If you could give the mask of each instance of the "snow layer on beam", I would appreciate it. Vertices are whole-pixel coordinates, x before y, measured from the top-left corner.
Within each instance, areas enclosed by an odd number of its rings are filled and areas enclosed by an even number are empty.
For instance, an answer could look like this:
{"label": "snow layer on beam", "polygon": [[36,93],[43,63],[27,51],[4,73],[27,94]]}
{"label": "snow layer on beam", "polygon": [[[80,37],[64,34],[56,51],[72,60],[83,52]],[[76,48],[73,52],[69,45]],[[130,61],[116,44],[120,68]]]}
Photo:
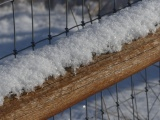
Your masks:
{"label": "snow layer on beam", "polygon": [[60,39],[53,45],[46,46],[42,48],[38,49],[34,51],[26,52],[20,55],[18,55],[16,59],[9,59],[9,58],[1,63],[0,68],[0,104],[3,105],[4,97],[12,94],[20,95],[24,90],[28,92],[33,91],[36,86],[40,86],[44,83],[45,79],[49,76],[54,76],[55,78],[61,75],[65,75],[66,71],[65,70],[66,67],[71,67],[75,70],[82,64],[84,65],[89,64],[92,60],[92,54],[94,53],[98,54],[105,53],[110,53],[120,51],[124,43],[128,43],[133,42],[131,41],[140,37],[144,37],[151,32],[155,32],[158,27],[155,27],[156,24],[160,23],[160,0],[144,0],[135,5],[122,10],[118,12],[113,15],[103,18],[100,23],[95,23],[92,25],[88,26],[84,29],[79,31],[68,37]]}

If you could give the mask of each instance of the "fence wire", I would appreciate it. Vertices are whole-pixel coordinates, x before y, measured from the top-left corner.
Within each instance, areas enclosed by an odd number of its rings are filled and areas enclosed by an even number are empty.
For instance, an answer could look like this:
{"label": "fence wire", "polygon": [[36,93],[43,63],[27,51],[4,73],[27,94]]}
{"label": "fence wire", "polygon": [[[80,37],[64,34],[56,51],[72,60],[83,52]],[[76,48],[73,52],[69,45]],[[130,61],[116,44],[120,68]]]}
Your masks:
{"label": "fence wire", "polygon": [[[122,88],[127,86],[119,85],[122,83],[118,83],[114,86],[98,93],[91,97],[81,102],[78,106],[74,106],[63,112],[49,119],[58,120],[71,120],[75,120],[75,118],[79,118],[81,120],[139,120],[152,120],[156,119],[160,111],[159,107],[156,106],[160,104],[160,62],[153,65],[154,69],[157,69],[157,73],[158,81],[149,81],[149,75],[148,68],[142,71],[135,75],[132,75],[127,82],[129,87],[122,89]],[[103,2],[106,0],[98,0],[98,13],[96,13],[96,17],[93,17],[91,13],[91,9],[89,5],[85,3],[88,0],[82,0],[81,9],[81,22],[79,23],[77,22],[74,11],[70,5],[69,0],[65,0],[65,23],[64,30],[54,35],[52,34],[51,17],[52,16],[51,11],[51,0],[47,0],[48,4],[48,25],[45,27],[48,29],[48,33],[45,38],[41,39],[35,40],[35,27],[34,29],[35,23],[34,4],[34,0],[30,0],[31,18],[31,23],[32,29],[31,34],[32,38],[29,45],[20,49],[17,48],[17,38],[16,25],[15,18],[16,20],[15,11],[15,0],[8,0],[0,3],[0,7],[10,3],[12,10],[12,18],[13,22],[11,28],[13,31],[13,50],[8,54],[0,56],[0,60],[1,60],[10,56],[14,56],[16,58],[19,53],[26,50],[30,48],[34,51],[36,46],[44,41],[48,41],[48,44],[52,44],[52,40],[53,40],[62,35],[69,36],[69,33],[72,29],[77,28],[77,30],[83,29],[87,24],[93,24],[94,21],[100,21],[102,17],[107,16],[105,15],[110,15],[126,7],[131,6],[135,3],[142,0],[138,0],[134,2],[130,1],[132,0],[127,0],[127,4],[119,9],[117,6],[117,0],[114,0],[113,9],[106,13],[102,12],[103,6],[104,8]],[[77,25],[69,27],[68,22],[69,22],[68,15],[70,11],[76,24]],[[87,13],[89,17],[88,21],[85,20],[84,9],[87,8]],[[140,87],[136,84],[139,83],[142,86]],[[138,82],[136,82],[137,78],[138,78]],[[135,76],[140,76],[135,78]],[[141,101],[143,103],[138,103]],[[0,38],[1,40],[1,35]],[[121,87],[118,86],[123,86]]]}
{"label": "fence wire", "polygon": [[[100,92],[73,106],[67,110],[63,111],[63,112],[58,114],[51,118],[48,119],[51,120],[158,120],[160,117],[160,85],[160,62],[159,62],[131,76],[123,81],[116,84],[111,87],[104,90]],[[152,72],[154,69],[154,73]]]}
{"label": "fence wire", "polygon": [[[95,21],[100,21],[101,18],[107,15],[110,15],[120,10],[125,8],[126,7],[130,6],[135,3],[141,0],[132,1],[128,0],[127,1],[127,5],[125,5],[121,8],[119,10],[116,5],[117,1],[116,0],[112,0],[114,1],[114,6],[113,10],[109,10],[111,11],[109,12],[102,13],[103,6],[102,3],[108,0],[97,0],[98,2],[98,13],[96,13],[96,17],[94,19],[90,12],[91,9],[89,5],[85,2],[90,0],[82,0],[82,5],[81,3],[82,9],[81,23],[77,23],[76,19],[74,15],[74,12],[71,7],[69,3],[69,0],[65,0],[65,5],[66,17],[64,18],[65,20],[66,26],[64,26],[64,31],[61,32],[55,35],[52,35],[51,24],[51,0],[47,0],[48,2],[48,19],[49,23],[48,28],[47,26],[49,32],[48,33],[45,38],[35,41],[35,33],[34,28],[35,24],[34,17],[35,17],[34,12],[34,0],[29,0],[31,8],[31,17],[32,33],[32,38],[29,45],[20,49],[17,48],[17,40],[16,25],[15,18],[16,20],[15,11],[15,1],[17,0],[9,0],[7,1],[0,3],[0,7],[4,6],[6,4],[11,4],[12,10],[13,17],[12,15],[13,22],[13,28],[11,28],[11,30],[13,29],[14,38],[13,39],[13,50],[8,54],[6,54],[2,56],[0,56],[0,60],[1,60],[10,56],[13,56],[14,54],[15,59],[18,54],[19,53],[25,50],[30,48],[34,51],[36,46],[42,42],[46,41],[50,41],[47,43],[51,44],[51,41],[55,39],[59,36],[66,34],[67,37],[68,35],[68,34],[72,29],[77,28],[78,28],[79,31],[80,28],[84,28],[87,24],[91,24]],[[69,27],[68,26],[68,13],[71,12],[74,20],[76,24],[75,26]],[[85,21],[84,11],[84,7],[85,9],[86,7],[89,18],[89,21]],[[1,35],[0,37],[1,39]]]}

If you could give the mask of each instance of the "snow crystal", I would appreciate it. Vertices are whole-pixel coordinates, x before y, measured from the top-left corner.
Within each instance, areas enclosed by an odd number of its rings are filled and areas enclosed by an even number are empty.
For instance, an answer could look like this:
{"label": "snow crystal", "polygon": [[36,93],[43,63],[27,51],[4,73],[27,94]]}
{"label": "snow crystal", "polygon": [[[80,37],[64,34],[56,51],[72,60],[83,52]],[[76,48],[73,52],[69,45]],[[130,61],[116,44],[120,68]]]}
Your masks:
{"label": "snow crystal", "polygon": [[95,23],[92,25],[85,27],[85,29],[79,31],[68,37],[59,39],[55,44],[43,47],[36,50],[23,53],[18,55],[16,59],[11,59],[9,58],[2,62],[0,66],[0,98],[0,104],[2,105],[5,96],[9,96],[11,94],[16,94],[18,97],[24,90],[28,92],[33,91],[36,86],[40,86],[44,83],[45,79],[49,76],[54,76],[55,78],[66,73],[65,68],[70,67],[76,70],[81,65],[85,65],[89,64],[92,60],[92,54],[94,53],[98,55],[104,53],[111,53],[115,52],[120,51],[124,43],[130,43],[131,41],[140,37],[144,37],[150,32],[155,32],[158,27],[155,27],[156,24],[160,23],[160,0],[144,0],[131,7],[128,7],[110,16],[104,17],[99,23]]}

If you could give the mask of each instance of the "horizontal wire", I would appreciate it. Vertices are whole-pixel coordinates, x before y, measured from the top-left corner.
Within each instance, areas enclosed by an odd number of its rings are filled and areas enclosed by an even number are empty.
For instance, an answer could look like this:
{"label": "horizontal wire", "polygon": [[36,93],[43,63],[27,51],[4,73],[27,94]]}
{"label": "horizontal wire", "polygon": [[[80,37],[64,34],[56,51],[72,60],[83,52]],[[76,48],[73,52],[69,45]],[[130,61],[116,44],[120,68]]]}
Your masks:
{"label": "horizontal wire", "polygon": [[[18,50],[17,49],[17,53],[21,52],[29,48],[32,48],[34,46],[30,45],[22,49]],[[0,61],[1,60],[8,57],[13,55],[15,53],[11,53],[9,54],[8,54],[4,56],[0,57]],[[54,38],[66,33],[66,31],[64,31],[60,33],[55,35],[51,35],[52,38]],[[88,24],[99,19],[98,17],[95,18],[86,22],[83,23]],[[35,45],[47,40],[48,40],[48,36],[47,38],[42,39],[36,42],[35,41]],[[105,17],[103,16],[114,14],[112,10],[111,12],[108,12],[100,16],[103,17]],[[82,22],[81,24],[76,25],[68,29],[69,30],[71,30],[77,27],[82,26]],[[14,0],[9,0],[7,1],[0,4],[0,5],[10,2],[14,2]],[[118,11],[127,7],[128,7],[130,6],[126,6],[122,8],[117,10]],[[137,1],[130,4],[134,4],[140,1]]]}
{"label": "horizontal wire", "polygon": [[15,0],[10,0],[0,3],[0,6],[10,2],[13,2]]}
{"label": "horizontal wire", "polygon": [[158,65],[154,65],[152,66],[160,68],[160,66]]}

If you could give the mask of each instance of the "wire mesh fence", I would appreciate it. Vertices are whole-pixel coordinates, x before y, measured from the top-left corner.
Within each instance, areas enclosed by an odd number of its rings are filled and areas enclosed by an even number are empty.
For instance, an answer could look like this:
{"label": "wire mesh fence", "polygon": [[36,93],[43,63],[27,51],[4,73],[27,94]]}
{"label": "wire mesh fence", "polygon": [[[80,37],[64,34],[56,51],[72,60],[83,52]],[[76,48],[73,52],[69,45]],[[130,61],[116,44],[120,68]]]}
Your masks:
{"label": "wire mesh fence", "polygon": [[[59,28],[54,29],[54,23],[52,20],[54,14],[52,14],[53,9],[56,3],[56,0],[43,0],[39,1],[33,0],[27,0],[27,4],[23,5],[30,6],[26,9],[31,9],[28,11],[30,11],[27,15],[31,17],[29,18],[30,24],[30,28],[32,28],[28,31],[23,33],[19,26],[20,26],[20,22],[24,22],[25,25],[25,21],[20,20],[17,16],[26,14],[24,11],[21,15],[20,12],[17,8],[16,4],[18,4],[19,0],[9,0],[7,1],[0,1],[0,8],[7,6],[9,6],[7,10],[5,11],[9,11],[9,13],[2,14],[1,19],[7,19],[12,20],[12,23],[6,23],[9,27],[8,29],[13,32],[7,34],[6,36],[10,35],[12,41],[9,46],[6,46],[2,44],[1,45],[3,49],[1,50],[0,59],[1,60],[9,56],[13,56],[16,58],[18,53],[30,48],[33,50],[39,46],[40,46],[42,42],[45,44],[51,44],[58,39],[59,36],[67,36],[73,32],[72,30],[78,30],[82,29],[86,26],[93,23],[94,22],[99,22],[102,17],[106,15],[109,15],[133,4],[141,0],[125,0],[121,1],[113,0],[112,1],[106,0],[78,0],[74,1],[70,0],[59,1],[59,3],[63,4],[65,15],[60,17],[62,18],[57,20],[61,20],[61,24],[63,22],[60,27],[63,29],[59,30]],[[40,19],[44,19],[48,21],[48,23],[43,28],[43,36],[41,35],[42,33],[39,32],[36,27],[37,18],[41,11],[36,10],[35,7],[36,4],[40,4],[43,2],[47,9],[47,13],[41,16],[45,17],[43,18],[38,18]],[[79,17],[81,17],[77,20],[75,13],[79,13]],[[5,36],[4,34],[0,34],[0,39],[4,37]],[[20,42],[20,37],[26,41],[24,42]],[[73,6],[77,6],[78,10],[75,10]],[[32,37],[23,37],[27,34]],[[74,21],[74,23],[70,24],[70,21]],[[7,15],[6,15],[7,14],[11,17],[7,18]]]}
{"label": "wire mesh fence", "polygon": [[[11,34],[12,41],[8,49],[7,52],[3,52],[6,54],[0,54],[0,60],[1,60],[10,56],[14,56],[16,58],[19,53],[28,49],[35,50],[43,41],[45,45],[46,44],[53,44],[59,37],[63,37],[68,36],[74,31],[82,29],[88,25],[93,24],[93,22],[99,22],[103,16],[112,14],[141,0],[111,0],[113,1],[105,0],[80,0],[75,1],[65,0],[63,1],[64,13],[63,17],[59,15],[59,20],[64,23],[60,26],[63,29],[54,28],[54,22],[52,18],[54,17],[53,10],[54,5],[53,0],[43,0],[45,5],[47,9],[46,13],[41,15],[41,19],[48,21],[43,28],[44,29],[41,33],[37,30],[38,28],[36,23],[39,17],[41,11],[36,10],[35,7],[36,4],[40,4],[40,2],[36,3],[36,0],[29,0],[26,6],[29,6],[30,26],[31,29],[23,34],[18,32],[22,30],[18,30],[19,22],[23,22],[17,20],[20,11],[17,10],[15,5],[16,5],[18,0],[8,0],[0,3],[0,8],[9,5],[8,9],[9,13],[4,14],[0,17],[0,20],[5,19],[6,14],[10,15],[9,19],[13,22],[8,25],[12,35]],[[121,83],[118,83],[110,88],[107,89],[100,92],[63,112],[49,119],[60,120],[78,120],[76,119],[85,120],[93,120],[91,119],[100,120],[112,120],[116,119],[121,120],[151,120],[160,118],[159,111],[160,100],[159,96],[160,96],[159,88],[160,90],[160,63],[156,63],[150,67],[132,76],[125,80]],[[24,35],[28,35],[32,37],[26,38],[25,42],[19,42],[19,34],[21,34],[20,38],[21,36],[24,40]],[[77,5],[78,11],[74,9],[73,5]],[[153,74],[150,72],[152,67],[155,71]],[[80,14],[78,20],[76,14],[78,13]],[[74,23],[70,24],[71,18]],[[0,39],[5,35],[1,34]],[[19,15],[26,14],[24,13]],[[43,35],[40,34],[42,33],[43,31]],[[4,51],[0,51],[1,53]]]}
{"label": "wire mesh fence", "polygon": [[160,113],[159,115],[160,109],[159,107],[160,103],[160,62],[158,62],[147,68],[139,72],[120,82],[94,95],[79,103],[51,118],[48,119],[50,120],[158,120],[160,117]]}

